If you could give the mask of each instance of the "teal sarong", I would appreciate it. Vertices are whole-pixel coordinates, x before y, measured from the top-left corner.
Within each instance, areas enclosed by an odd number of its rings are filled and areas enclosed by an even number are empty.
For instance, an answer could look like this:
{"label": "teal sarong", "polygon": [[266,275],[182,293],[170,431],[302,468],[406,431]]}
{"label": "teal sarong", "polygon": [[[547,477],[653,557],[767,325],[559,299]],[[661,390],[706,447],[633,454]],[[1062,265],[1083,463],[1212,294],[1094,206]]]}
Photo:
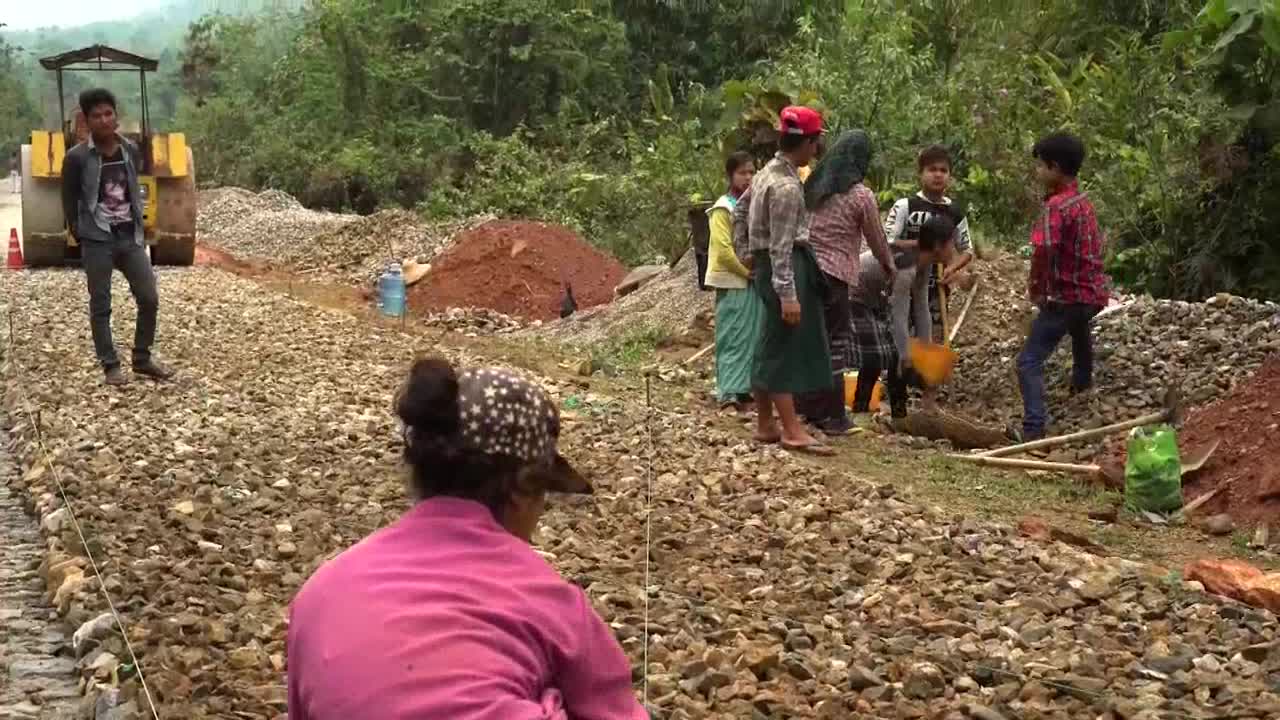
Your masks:
{"label": "teal sarong", "polygon": [[744,289],[718,289],[716,294],[715,315],[715,358],[717,397],[722,402],[734,402],[751,393],[751,378],[754,358],[760,336],[764,307],[756,290],[750,284]]}

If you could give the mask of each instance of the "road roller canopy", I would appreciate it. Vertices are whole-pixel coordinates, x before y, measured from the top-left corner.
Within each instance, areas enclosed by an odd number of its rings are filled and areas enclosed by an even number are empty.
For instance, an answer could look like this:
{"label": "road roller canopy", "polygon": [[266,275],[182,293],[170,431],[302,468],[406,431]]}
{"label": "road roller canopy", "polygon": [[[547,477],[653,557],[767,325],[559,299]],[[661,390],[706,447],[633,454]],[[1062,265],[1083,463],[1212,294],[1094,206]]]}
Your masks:
{"label": "road roller canopy", "polygon": [[63,73],[68,71],[109,72],[138,72],[141,90],[141,133],[143,138],[150,137],[151,133],[146,83],[146,73],[156,71],[159,61],[100,44],[39,59],[40,66],[56,74],[60,122],[67,119],[63,83]]}
{"label": "road roller canopy", "polygon": [[54,71],[69,70],[102,71],[126,71],[133,70],[145,72],[155,72],[158,67],[158,61],[100,44],[39,59],[39,63],[45,69]]}

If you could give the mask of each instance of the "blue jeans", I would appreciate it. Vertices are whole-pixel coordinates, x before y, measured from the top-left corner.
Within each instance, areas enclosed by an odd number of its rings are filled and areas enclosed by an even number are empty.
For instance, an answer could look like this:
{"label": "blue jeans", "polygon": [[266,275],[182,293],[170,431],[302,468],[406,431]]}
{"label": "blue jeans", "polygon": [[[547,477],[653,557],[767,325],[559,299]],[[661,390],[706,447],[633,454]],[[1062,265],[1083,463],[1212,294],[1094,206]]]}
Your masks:
{"label": "blue jeans", "polygon": [[1017,369],[1024,406],[1023,431],[1026,441],[1043,437],[1048,420],[1045,404],[1044,365],[1065,335],[1071,335],[1073,362],[1071,385],[1073,391],[1083,391],[1091,386],[1093,367],[1093,348],[1089,322],[1102,308],[1094,305],[1047,303],[1033,322],[1025,345],[1017,360]]}

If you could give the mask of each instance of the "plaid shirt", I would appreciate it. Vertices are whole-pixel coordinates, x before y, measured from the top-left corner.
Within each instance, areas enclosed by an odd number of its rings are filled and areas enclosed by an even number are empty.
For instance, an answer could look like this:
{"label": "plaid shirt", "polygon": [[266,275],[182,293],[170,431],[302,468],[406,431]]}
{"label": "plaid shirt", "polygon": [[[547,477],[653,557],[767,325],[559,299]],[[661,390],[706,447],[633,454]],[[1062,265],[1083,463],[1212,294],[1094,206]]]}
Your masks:
{"label": "plaid shirt", "polygon": [[830,196],[814,211],[810,227],[810,242],[821,271],[851,286],[857,283],[859,268],[859,258],[864,240],[883,268],[893,265],[889,247],[880,221],[877,203],[871,190],[861,183],[857,183],[846,192]]}
{"label": "plaid shirt", "polygon": [[[751,186],[749,202],[748,231],[749,248],[753,252],[764,250],[769,251],[772,270],[772,286],[782,301],[793,301],[797,299],[792,263],[792,251],[795,245],[806,245],[809,241],[809,214],[804,201],[803,187],[795,165],[780,152],[754,178]],[[745,196],[738,205],[744,204]]]}
{"label": "plaid shirt", "polygon": [[1029,287],[1032,300],[1038,304],[1046,302],[1103,306],[1108,303],[1108,279],[1103,268],[1104,237],[1098,226],[1095,210],[1087,195],[1078,189],[1078,184],[1073,181],[1046,199],[1043,215],[1032,228],[1030,241],[1033,249]]}

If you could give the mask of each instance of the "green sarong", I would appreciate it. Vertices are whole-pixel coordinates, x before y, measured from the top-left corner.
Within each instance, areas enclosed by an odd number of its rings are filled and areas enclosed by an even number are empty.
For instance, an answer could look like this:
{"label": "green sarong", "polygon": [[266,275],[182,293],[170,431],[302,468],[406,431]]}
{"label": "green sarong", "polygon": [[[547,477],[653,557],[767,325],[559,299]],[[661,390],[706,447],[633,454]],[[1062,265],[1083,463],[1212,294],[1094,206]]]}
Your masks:
{"label": "green sarong", "polygon": [[744,289],[718,289],[716,294],[715,317],[715,358],[717,395],[720,402],[733,402],[751,393],[751,378],[754,358],[760,336],[764,308],[759,295],[750,284]]}
{"label": "green sarong", "polygon": [[752,387],[774,394],[797,394],[828,390],[832,388],[833,376],[822,302],[824,279],[811,249],[806,245],[798,245],[793,248],[792,260],[794,281],[801,310],[801,319],[799,325],[791,326],[783,322],[780,299],[772,285],[772,269],[769,252],[761,249],[754,253],[754,285],[765,306],[761,335],[754,360],[752,378]]}

